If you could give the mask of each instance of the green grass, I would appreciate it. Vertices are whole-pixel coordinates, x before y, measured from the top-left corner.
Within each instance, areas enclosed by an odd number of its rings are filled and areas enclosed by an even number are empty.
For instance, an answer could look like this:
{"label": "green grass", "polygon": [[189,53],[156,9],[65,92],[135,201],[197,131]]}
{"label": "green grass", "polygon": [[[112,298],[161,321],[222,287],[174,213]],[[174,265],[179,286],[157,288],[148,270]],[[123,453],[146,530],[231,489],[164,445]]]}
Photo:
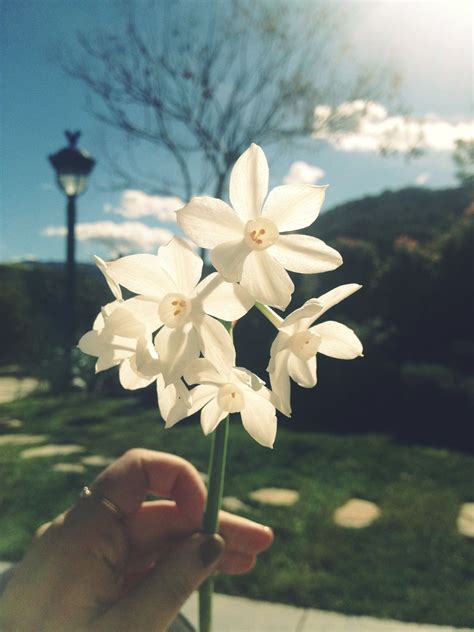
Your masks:
{"label": "green grass", "polygon": [[[458,626],[474,625],[473,542],[456,532],[456,519],[461,502],[474,501],[474,459],[457,453],[420,447],[397,445],[381,435],[338,436],[280,431],[273,452],[257,445],[234,420],[231,427],[225,494],[240,497],[249,507],[248,517],[274,527],[275,543],[250,574],[242,577],[219,576],[217,590],[254,598],[351,613]],[[21,400],[0,408],[0,421],[16,417],[25,423],[18,432],[48,435],[50,443],[78,443],[86,448],[86,454],[117,456],[130,447],[140,446],[173,452],[187,458],[202,471],[206,471],[209,443],[196,423],[186,423],[165,432],[157,411],[141,407],[136,399],[99,399],[81,395],[56,398],[45,396]],[[22,460],[18,457],[24,446],[0,446],[0,559],[19,560],[35,528],[72,503],[81,487],[90,482],[98,468],[90,467],[85,474],[52,472],[51,465],[60,461],[77,462],[83,455]],[[352,496],[378,502],[383,516],[369,528],[358,530],[343,529],[332,524],[333,511]],[[294,488],[302,495],[298,504],[290,508],[262,507],[247,497],[251,491],[268,486]]]}

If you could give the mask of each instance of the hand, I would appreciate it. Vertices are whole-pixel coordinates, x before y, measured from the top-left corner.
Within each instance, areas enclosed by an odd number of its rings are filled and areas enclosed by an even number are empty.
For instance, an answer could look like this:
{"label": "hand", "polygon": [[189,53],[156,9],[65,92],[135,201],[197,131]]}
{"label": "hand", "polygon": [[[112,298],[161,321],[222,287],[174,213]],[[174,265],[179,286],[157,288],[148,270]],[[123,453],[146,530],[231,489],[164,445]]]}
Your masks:
{"label": "hand", "polygon": [[[121,631],[160,632],[166,630],[194,589],[217,570],[233,574],[245,573],[254,565],[257,555],[271,544],[273,537],[271,530],[249,520],[224,512],[220,514],[220,535],[209,536],[199,533],[207,492],[197,471],[190,463],[174,455],[134,448],[100,474],[91,487],[93,491],[110,499],[127,516],[124,522],[95,497],[82,499],[72,508],[41,528],[7,586],[0,604],[0,630],[20,632],[60,632],[70,631],[117,632]],[[171,499],[145,502],[147,493]]]}

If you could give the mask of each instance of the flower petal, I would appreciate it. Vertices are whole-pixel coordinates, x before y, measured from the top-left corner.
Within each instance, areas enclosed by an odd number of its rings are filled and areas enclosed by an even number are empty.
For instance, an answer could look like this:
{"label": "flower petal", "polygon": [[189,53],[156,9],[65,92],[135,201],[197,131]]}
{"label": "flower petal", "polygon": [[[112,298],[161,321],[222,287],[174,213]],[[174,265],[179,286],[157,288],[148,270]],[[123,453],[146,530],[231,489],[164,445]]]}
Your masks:
{"label": "flower petal", "polygon": [[231,337],[222,323],[210,316],[203,315],[194,323],[201,339],[201,351],[205,357],[212,363],[219,372],[226,373],[230,371],[235,364],[236,355],[234,346]]}
{"label": "flower petal", "polygon": [[211,262],[216,269],[227,282],[237,282],[241,280],[242,272],[244,263],[250,252],[250,251],[244,239],[240,239],[232,241],[225,242],[213,249],[211,253]]}
{"label": "flower petal", "polygon": [[265,384],[266,383],[257,376],[257,375],[245,368],[241,367],[235,367],[232,369],[231,380],[232,382],[239,386],[241,382],[255,391],[260,391]]}
{"label": "flower petal", "polygon": [[77,346],[84,353],[91,356],[98,357],[104,349],[103,339],[102,338],[97,330],[90,330],[83,335],[80,339]]}
{"label": "flower petal", "polygon": [[280,235],[274,245],[269,248],[270,254],[276,259],[288,270],[296,272],[308,274],[317,273],[333,270],[342,264],[342,257],[336,250],[326,245],[323,241],[311,236],[295,234],[293,235]]}
{"label": "flower petal", "polygon": [[297,357],[294,353],[290,353],[288,359],[288,372],[291,378],[299,385],[305,388],[311,388],[315,386],[317,382],[316,367],[316,356],[311,357],[308,361]]}
{"label": "flower petal", "polygon": [[95,372],[98,373],[102,371],[107,370],[121,363],[125,358],[130,356],[123,351],[117,352],[112,348],[110,347],[99,356],[95,366]]}
{"label": "flower petal", "polygon": [[197,295],[197,300],[202,307],[202,310],[209,315],[231,322],[240,318],[246,314],[254,304],[254,299],[245,289],[238,284],[226,282],[218,273],[213,273],[208,276],[200,283],[196,289]]}
{"label": "flower petal", "polygon": [[143,323],[150,332],[156,331],[162,324],[158,314],[159,302],[157,299],[150,297],[136,296],[121,303],[122,306],[130,311],[136,319]]}
{"label": "flower petal", "polygon": [[194,388],[190,391],[191,397],[191,404],[188,415],[192,415],[193,414],[205,406],[209,401],[217,396],[219,386],[212,384],[200,384]]}
{"label": "flower petal", "polygon": [[123,388],[129,390],[135,390],[146,387],[156,379],[156,376],[150,377],[145,377],[139,374],[134,357],[126,359],[120,364],[119,375],[120,382]]}
{"label": "flower petal", "polygon": [[213,248],[221,243],[237,239],[243,236],[244,225],[229,205],[216,198],[204,196],[202,197],[193,197],[187,205],[177,211],[177,220],[186,235],[197,245],[204,248]]}
{"label": "flower petal", "polygon": [[229,380],[227,375],[223,375],[219,372],[215,368],[207,358],[198,358],[188,365],[184,373],[184,378],[188,384],[206,383],[217,384],[222,384],[228,382]]}
{"label": "flower petal", "polygon": [[161,267],[157,256],[149,254],[139,254],[122,257],[108,264],[108,272],[111,278],[118,283],[129,290],[138,294],[147,295],[159,298],[170,292],[176,291],[176,286],[170,277]]}
{"label": "flower petal", "polygon": [[121,289],[117,282],[109,275],[108,270],[108,264],[104,260],[97,256],[94,256],[94,260],[97,266],[102,273],[112,293],[117,301],[122,301],[122,294]]}
{"label": "flower petal", "polygon": [[303,306],[295,310],[284,319],[279,328],[290,334],[296,333],[299,330],[309,327],[314,320],[318,317],[323,308],[318,299],[309,299]]}
{"label": "flower petal", "polygon": [[199,357],[199,337],[193,328],[183,327],[172,329],[165,326],[158,333],[155,338],[155,345],[160,361],[161,369],[165,382],[166,386],[179,380],[184,373],[186,366]]}
{"label": "flower petal", "polygon": [[100,355],[95,366],[95,372],[97,373],[106,370],[115,366],[119,364],[124,360],[132,356],[134,352],[124,349],[119,349],[112,347],[114,346],[109,345]]}
{"label": "flower petal", "polygon": [[294,286],[289,276],[279,262],[274,259],[266,250],[261,251],[252,251],[246,259],[244,264],[242,276],[241,284],[252,296],[255,300],[274,307],[285,309],[291,299],[291,295],[294,290]]}
{"label": "flower petal", "polygon": [[105,319],[118,307],[123,305],[123,301],[118,301],[116,300],[101,307],[101,310],[97,316],[94,322],[93,327],[94,330],[101,331],[104,327],[105,323]]}
{"label": "flower petal", "polygon": [[270,351],[270,360],[267,369],[269,372],[273,370],[273,362],[277,355],[279,353],[287,348],[290,340],[290,335],[286,331],[282,332],[280,331],[275,338],[271,346]]}
{"label": "flower petal", "polygon": [[161,369],[158,355],[154,346],[149,338],[140,338],[137,343],[135,359],[137,370],[145,377],[150,377],[148,378],[156,377],[160,373]]}
{"label": "flower petal", "polygon": [[174,281],[179,292],[189,295],[198,283],[201,277],[203,264],[202,260],[191,248],[186,242],[178,237],[174,237],[165,245],[160,247],[157,256],[160,265],[169,275]]}
{"label": "flower petal", "polygon": [[269,170],[267,161],[263,150],[257,144],[252,144],[239,158],[235,164],[231,172],[229,194],[230,200],[233,207],[243,222],[256,219],[260,216],[263,203],[268,191]]}
{"label": "flower petal", "polygon": [[146,328],[143,322],[137,319],[131,311],[125,307],[122,305],[113,311],[110,315],[106,317],[102,334],[104,336],[117,336],[125,338],[138,338],[143,337],[146,333]]}
{"label": "flower petal", "polygon": [[348,327],[340,323],[332,321],[327,321],[312,327],[310,331],[321,335],[321,342],[318,351],[328,356],[339,359],[353,359],[363,355],[363,348],[361,342],[353,331]]}
{"label": "flower petal", "polygon": [[278,398],[279,402],[278,409],[284,414],[289,417],[291,414],[291,392],[290,381],[288,371],[288,358],[290,354],[289,350],[283,350],[274,357],[271,370],[269,368],[270,376],[270,381],[274,395]]}
{"label": "flower petal", "polygon": [[201,415],[201,424],[203,431],[206,436],[215,430],[220,421],[222,421],[228,414],[227,412],[222,410],[218,405],[216,399],[212,399],[202,408]]}
{"label": "flower petal", "polygon": [[270,401],[251,390],[245,389],[245,406],[240,413],[245,430],[260,444],[266,447],[272,448],[276,437],[277,423],[275,407]]}
{"label": "flower petal", "polygon": [[179,421],[190,415],[189,409],[190,407],[190,393],[184,384],[181,379],[165,387],[163,376],[159,375],[157,379],[157,388],[158,404],[161,416],[165,422],[165,428],[170,428]]}
{"label": "flower petal", "polygon": [[297,185],[287,185],[279,186],[270,191],[263,210],[262,216],[274,222],[277,226],[280,232],[298,230],[312,224],[316,219],[324,201],[327,185],[323,186],[319,186],[304,184]]}
{"label": "flower petal", "polygon": [[316,300],[324,307],[318,315],[318,318],[329,309],[363,287],[361,285],[354,283],[339,286],[322,295]]}

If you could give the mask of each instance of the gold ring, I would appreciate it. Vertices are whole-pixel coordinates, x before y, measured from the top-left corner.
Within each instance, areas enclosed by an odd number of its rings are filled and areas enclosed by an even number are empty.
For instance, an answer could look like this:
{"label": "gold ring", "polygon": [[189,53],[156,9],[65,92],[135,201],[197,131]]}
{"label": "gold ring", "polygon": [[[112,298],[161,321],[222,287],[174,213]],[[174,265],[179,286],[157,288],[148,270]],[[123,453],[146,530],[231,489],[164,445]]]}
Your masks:
{"label": "gold ring", "polygon": [[125,513],[111,500],[107,497],[97,492],[90,489],[89,487],[85,486],[82,490],[80,494],[80,498],[85,499],[92,499],[97,501],[102,504],[105,508],[113,513],[121,522],[125,522],[127,517]]}

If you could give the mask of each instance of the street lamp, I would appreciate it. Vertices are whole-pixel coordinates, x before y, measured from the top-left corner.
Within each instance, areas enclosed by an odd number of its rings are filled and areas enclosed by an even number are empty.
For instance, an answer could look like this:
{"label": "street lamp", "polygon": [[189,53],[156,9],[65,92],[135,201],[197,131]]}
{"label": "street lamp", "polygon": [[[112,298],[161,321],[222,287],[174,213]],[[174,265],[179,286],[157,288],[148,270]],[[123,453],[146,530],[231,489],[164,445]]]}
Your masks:
{"label": "street lamp", "polygon": [[67,238],[66,261],[66,281],[64,315],[65,384],[70,387],[72,379],[71,354],[72,349],[75,344],[75,303],[76,295],[75,260],[75,230],[76,208],[76,197],[85,192],[88,182],[88,178],[95,164],[95,160],[86,152],[75,147],[82,132],[78,131],[74,132],[66,131],[65,134],[69,142],[68,146],[47,157],[56,172],[57,185],[67,198]]}

